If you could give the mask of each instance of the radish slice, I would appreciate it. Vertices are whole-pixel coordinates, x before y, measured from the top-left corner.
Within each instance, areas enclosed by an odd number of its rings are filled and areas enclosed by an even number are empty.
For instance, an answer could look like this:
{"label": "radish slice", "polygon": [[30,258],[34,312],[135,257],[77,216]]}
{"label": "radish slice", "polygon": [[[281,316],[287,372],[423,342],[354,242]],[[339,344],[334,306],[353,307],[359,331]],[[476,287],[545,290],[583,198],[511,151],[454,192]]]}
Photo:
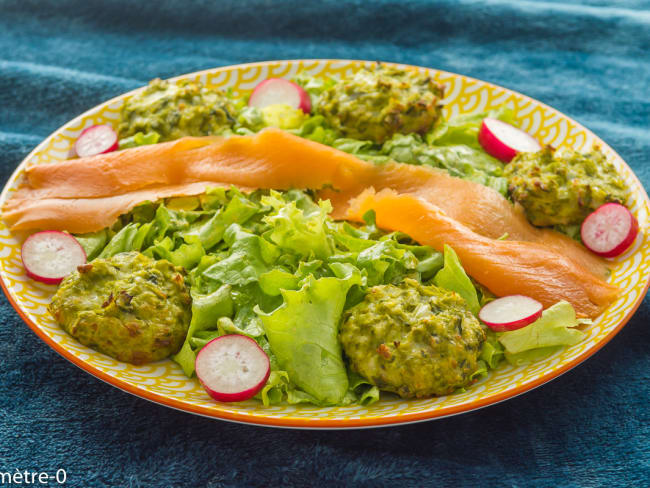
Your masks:
{"label": "radish slice", "polygon": [[219,337],[211,341],[202,348],[196,357],[195,368],[198,379],[209,395],[217,401],[228,402],[242,401],[253,397],[265,384],[270,374],[270,363],[267,355],[253,339],[242,335],[232,334]]}
{"label": "radish slice", "polygon": [[639,228],[637,220],[625,206],[617,203],[608,203],[601,206],[584,220],[581,226],[581,238],[586,247],[596,254],[605,257],[614,257],[621,254],[632,245],[638,233]]}
{"label": "radish slice", "polygon": [[539,152],[542,148],[537,140],[527,133],[507,123],[497,119],[491,118],[485,118],[482,123],[478,136],[479,142],[486,152],[492,156],[506,163],[511,161],[519,152]]}
{"label": "radish slice", "polygon": [[271,78],[263,81],[256,86],[251,95],[247,105],[261,109],[270,105],[281,104],[285,104],[290,106],[295,109],[300,109],[305,113],[310,113],[311,109],[311,102],[309,94],[300,86],[288,80],[280,78]]}
{"label": "radish slice", "polygon": [[35,280],[48,284],[58,284],[67,276],[76,270],[78,266],[86,264],[86,255],[84,249],[72,235],[58,231],[42,231],[29,236],[23,244],[21,249],[22,261],[28,276]]}
{"label": "radish slice", "polygon": [[515,330],[526,326],[534,322],[541,316],[543,309],[542,304],[535,300],[529,297],[521,295],[511,295],[494,300],[485,305],[479,312],[479,318],[493,330],[499,332]]}
{"label": "radish slice", "polygon": [[114,151],[118,149],[118,137],[113,128],[108,125],[94,125],[82,131],[75,144],[75,152],[80,157],[87,157]]}

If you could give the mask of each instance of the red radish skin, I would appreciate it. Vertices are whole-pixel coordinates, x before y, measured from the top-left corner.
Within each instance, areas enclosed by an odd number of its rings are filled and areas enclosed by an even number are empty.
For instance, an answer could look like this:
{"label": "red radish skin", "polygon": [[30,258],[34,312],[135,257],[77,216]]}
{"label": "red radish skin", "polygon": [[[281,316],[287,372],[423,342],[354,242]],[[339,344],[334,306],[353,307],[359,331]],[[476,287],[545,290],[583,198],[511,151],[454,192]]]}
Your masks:
{"label": "red radish skin", "polygon": [[309,95],[302,87],[295,83],[282,78],[270,78],[263,81],[256,86],[249,99],[248,105],[254,107],[261,109],[270,105],[279,104],[285,104],[290,106],[295,109],[300,109],[308,115],[311,111],[311,100]]}
{"label": "red radish skin", "polygon": [[84,249],[72,235],[58,231],[42,231],[31,235],[24,242],[21,249],[21,258],[27,275],[34,280],[49,284],[58,284],[67,276],[76,270],[78,266],[85,264],[87,259]]}
{"label": "red radish skin", "polygon": [[623,254],[634,242],[639,230],[638,221],[626,207],[617,203],[608,203],[601,206],[587,217],[581,225],[581,237],[585,246],[597,255],[610,258]]}
{"label": "red radish skin", "polygon": [[83,130],[75,143],[75,153],[80,157],[87,157],[110,152],[117,150],[119,146],[117,133],[108,125],[94,125]]}
{"label": "red radish skin", "polygon": [[503,162],[508,163],[520,152],[539,152],[542,148],[537,140],[527,133],[509,124],[498,119],[490,118],[484,118],[478,134],[478,141],[487,153]]}
{"label": "red radish skin", "polygon": [[236,334],[231,334],[219,337],[211,341],[202,348],[196,357],[195,368],[198,379],[208,394],[214,399],[221,402],[233,402],[242,401],[252,398],[265,384],[270,374],[270,363],[267,355],[254,340],[248,337]]}
{"label": "red radish skin", "polygon": [[494,331],[499,332],[511,331],[522,328],[534,322],[542,315],[543,307],[541,303],[529,297],[521,295],[511,295],[494,300],[485,305],[479,312],[479,318]]}

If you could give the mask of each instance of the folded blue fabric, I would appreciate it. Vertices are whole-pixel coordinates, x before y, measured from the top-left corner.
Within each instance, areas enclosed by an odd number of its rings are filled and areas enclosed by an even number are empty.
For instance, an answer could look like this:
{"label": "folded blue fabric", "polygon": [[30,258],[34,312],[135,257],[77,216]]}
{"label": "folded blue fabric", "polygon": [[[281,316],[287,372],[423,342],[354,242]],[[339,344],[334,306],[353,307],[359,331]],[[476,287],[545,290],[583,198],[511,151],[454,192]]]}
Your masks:
{"label": "folded blue fabric", "polygon": [[[55,2],[0,0],[0,180],[5,181],[25,155],[53,130],[85,110],[156,77],[168,77],[211,67],[270,59],[315,58],[351,58],[393,61],[444,69],[490,81],[527,94],[566,113],[602,136],[632,167],[646,187],[650,189],[650,4],[646,1],[521,1],[487,0],[439,1],[283,0],[161,1],[153,2],[59,0]],[[78,370],[47,347],[28,329],[3,296],[0,301],[0,472],[67,470],[66,486],[97,487],[363,486],[510,486],[561,487],[648,486],[650,482],[650,353],[650,302],[647,298],[629,324],[596,356],[548,385],[502,404],[462,416],[415,425],[365,431],[323,432],[275,430],[210,420],[175,411],[130,396]]]}

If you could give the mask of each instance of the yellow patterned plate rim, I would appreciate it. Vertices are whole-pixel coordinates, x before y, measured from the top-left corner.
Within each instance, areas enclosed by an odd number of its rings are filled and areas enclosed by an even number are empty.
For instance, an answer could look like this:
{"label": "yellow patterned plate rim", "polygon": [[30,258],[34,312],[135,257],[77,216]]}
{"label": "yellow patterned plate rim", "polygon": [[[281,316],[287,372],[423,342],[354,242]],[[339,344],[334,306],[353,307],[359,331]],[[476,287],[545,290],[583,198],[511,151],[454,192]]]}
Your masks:
{"label": "yellow patterned plate rim", "polygon": [[[353,428],[394,425],[440,418],[471,411],[517,396],[557,377],[582,362],[603,347],[629,320],[642,302],[650,284],[650,240],[646,237],[650,212],[650,201],[642,185],[629,167],[612,148],[586,128],[552,108],[520,93],[486,82],[454,73],[415,66],[399,65],[406,68],[429,71],[439,82],[449,85],[445,99],[447,115],[488,109],[504,103],[514,109],[522,127],[547,144],[585,149],[594,143],[600,145],[607,156],[619,169],[631,190],[628,204],[639,221],[641,232],[631,249],[613,262],[612,280],[624,290],[622,296],[587,330],[588,336],[583,342],[531,366],[502,368],[463,393],[435,399],[416,400],[384,399],[369,408],[359,406],[324,408],[300,406],[264,407],[255,400],[238,404],[216,404],[201,390],[196,381],[183,378],[174,364],[168,360],[145,367],[136,367],[115,361],[80,345],[55,326],[44,308],[54,288],[36,284],[25,277],[20,260],[20,240],[0,222],[0,285],[15,310],[34,332],[49,346],[74,364],[98,378],[129,393],[169,407],[204,416],[251,424],[299,428]],[[325,59],[272,61],[237,65],[205,70],[176,77],[171,80],[195,79],[213,87],[230,87],[237,91],[250,90],[256,83],[269,76],[291,76],[300,68],[311,74],[345,74],[371,61]],[[65,159],[75,138],[83,128],[96,123],[115,121],[120,104],[137,89],[114,98],[87,111],[53,132],[24,159],[7,182],[0,197],[0,204],[4,203],[28,162],[39,163]]]}

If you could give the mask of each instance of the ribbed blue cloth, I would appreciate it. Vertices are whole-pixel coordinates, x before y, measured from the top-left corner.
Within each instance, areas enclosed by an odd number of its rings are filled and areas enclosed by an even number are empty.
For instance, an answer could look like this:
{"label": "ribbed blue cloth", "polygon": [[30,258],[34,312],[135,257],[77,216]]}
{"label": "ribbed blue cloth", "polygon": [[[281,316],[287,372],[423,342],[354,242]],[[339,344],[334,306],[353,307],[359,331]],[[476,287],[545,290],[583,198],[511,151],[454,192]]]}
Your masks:
{"label": "ribbed blue cloth", "polygon": [[[205,68],[270,59],[317,58],[351,58],[402,62],[457,72],[512,88],[553,106],[595,131],[615,148],[650,189],[650,3],[646,1],[544,1],[464,0],[460,1],[242,0],[201,1],[159,0],[152,2],[59,0],[55,2],[0,0],[0,176],[4,182],[20,161],[39,142],[66,121],[105,100],[142,85],[154,77],[169,77]],[[67,487],[233,487],[245,486],[466,487],[492,486],[573,487],[646,486],[650,485],[650,302],[647,298],[633,319],[600,353],[555,381],[515,399],[470,414],[408,426],[344,432],[279,430],[234,424],[192,416],[135,398],[82,372],[50,350],[25,325],[2,296],[0,308],[0,472],[67,470]]]}

